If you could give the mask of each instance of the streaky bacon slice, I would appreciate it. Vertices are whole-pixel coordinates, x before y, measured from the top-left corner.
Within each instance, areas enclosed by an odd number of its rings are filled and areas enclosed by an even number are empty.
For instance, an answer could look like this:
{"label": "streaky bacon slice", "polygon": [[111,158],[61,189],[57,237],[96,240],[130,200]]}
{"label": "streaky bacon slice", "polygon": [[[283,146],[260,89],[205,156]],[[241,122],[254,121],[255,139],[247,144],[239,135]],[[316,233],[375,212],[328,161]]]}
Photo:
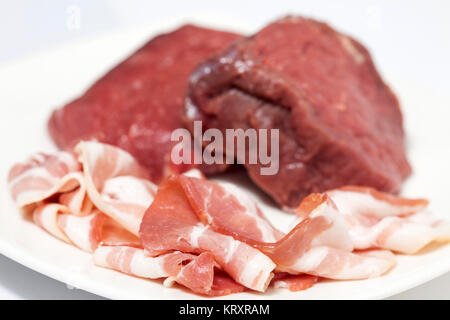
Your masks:
{"label": "streaky bacon slice", "polygon": [[429,201],[425,199],[411,199],[399,197],[394,195],[378,191],[375,189],[370,187],[354,186],[345,186],[338,189],[327,191],[327,193],[332,199],[343,214],[363,215],[381,218],[389,216],[405,216],[422,211],[428,206]]}
{"label": "streaky bacon slice", "polygon": [[212,286],[209,292],[203,293],[212,296],[222,296],[245,291],[246,288],[242,285],[234,281],[229,275],[222,271],[215,269],[214,277]]}
{"label": "streaky bacon slice", "polygon": [[424,199],[407,199],[384,193],[368,187],[347,186],[339,189],[328,191],[327,194],[332,198],[339,210],[344,216],[348,224],[353,243],[356,249],[381,248],[409,254],[415,253],[431,242],[436,241],[450,241],[450,224],[442,220],[436,219],[422,212],[428,206],[428,201]]}
{"label": "streaky bacon slice", "polygon": [[80,142],[75,148],[83,167],[86,184],[89,197],[95,206],[101,211],[117,222],[126,229],[135,235],[138,235],[139,226],[146,209],[152,202],[157,187],[147,179],[148,175],[145,169],[142,168],[130,154],[118,148],[109,145],[91,141],[92,142]]}
{"label": "streaky bacon slice", "polygon": [[213,229],[221,233],[230,235],[237,239],[258,241],[265,242],[274,242],[280,239],[284,234],[276,229],[265,217],[254,201],[244,194],[235,186],[229,183],[218,183],[193,177],[182,175],[179,180],[192,207],[202,222],[206,224],[211,225]]}
{"label": "streaky bacon slice", "polygon": [[276,273],[271,283],[274,288],[284,288],[289,290],[293,292],[300,291],[308,289],[318,282],[319,277],[311,275],[304,274],[294,275],[287,273]]}
{"label": "streaky bacon slice", "polygon": [[215,264],[214,256],[208,252],[204,252],[181,268],[180,272],[174,277],[167,278],[164,284],[169,286],[174,281],[187,287],[197,293],[210,296],[221,296],[244,291],[245,287],[237,283],[225,273],[214,268]]}
{"label": "streaky bacon slice", "polygon": [[82,177],[82,175],[80,172],[80,176],[78,179],[80,183],[79,187],[72,191],[62,193],[59,195],[58,202],[59,203],[68,207],[71,213],[77,216],[85,216],[90,214],[94,208],[93,209],[93,204],[90,200],[86,193],[86,186]]}
{"label": "streaky bacon slice", "polygon": [[60,227],[58,223],[58,214],[69,214],[69,211],[67,207],[59,204],[52,203],[50,204],[40,205],[34,209],[33,214],[33,219],[36,225],[37,225],[55,237],[59,239],[68,243],[72,243],[65,233]]}
{"label": "streaky bacon slice", "polygon": [[285,236],[275,243],[253,243],[253,245],[269,256],[277,265],[277,270],[293,274],[304,273],[331,279],[345,280],[352,279],[365,279],[380,276],[392,268],[395,264],[394,256],[388,252],[378,255],[367,256],[352,252],[354,248],[344,219],[330,198],[326,195],[319,196],[313,195],[304,199],[303,208],[307,207],[310,213]]}
{"label": "streaky bacon slice", "polygon": [[104,246],[129,246],[138,248],[142,248],[140,240],[138,237],[122,227],[122,226],[115,221],[108,217],[104,222],[102,229],[101,237],[101,241],[99,245]]}
{"label": "streaky bacon slice", "polygon": [[76,216],[71,214],[69,208],[63,205],[56,203],[46,203],[36,207],[33,212],[33,219],[35,223],[55,237],[67,243],[72,244],[81,249],[88,252],[93,252],[100,245],[119,246],[126,245],[136,247],[141,247],[140,240],[128,231],[124,229],[114,221],[96,209],[90,214],[86,216]]}
{"label": "streaky bacon slice", "polygon": [[126,246],[101,246],[94,252],[94,261],[96,265],[116,270],[139,277],[153,279],[164,278],[176,275],[180,270],[184,262],[189,261],[196,257],[195,255],[180,253],[182,252],[176,252],[170,253],[156,257],[151,257],[145,253],[143,249]]}
{"label": "streaky bacon slice", "polygon": [[[10,170],[9,181],[12,194],[20,206],[34,205],[33,217],[36,223],[51,234],[59,239],[72,244],[86,251],[93,252],[100,242],[105,245],[128,245],[140,247],[140,241],[137,236],[124,229],[120,223],[114,221],[95,209],[87,194],[87,188],[81,166],[72,153],[64,152],[56,152],[52,154],[39,153],[31,157],[27,162],[17,164]],[[130,204],[128,198],[140,203],[133,205],[127,217],[143,215],[145,208],[152,201],[156,186],[147,181],[130,176],[117,176],[103,181],[102,198],[114,203],[116,207],[126,207]],[[99,182],[102,175],[106,176],[104,171],[94,173]],[[95,150],[101,153],[110,146],[100,146]]]}
{"label": "streaky bacon slice", "polygon": [[68,192],[78,188],[80,189],[79,196],[75,198],[78,201],[71,206],[79,209],[73,214],[77,214],[81,211],[82,203],[84,199],[83,187],[79,186],[83,184],[83,179],[80,173],[80,166],[73,155],[67,152],[56,152],[53,154],[37,153],[31,157],[25,162],[14,165],[9,172],[8,179],[8,184],[13,198],[18,205],[22,207],[31,204],[44,200],[59,192]]}
{"label": "streaky bacon slice", "polygon": [[[331,199],[325,195],[313,195],[304,201],[302,206],[303,210],[308,211],[308,218],[298,224],[287,234],[282,237],[274,232],[269,222],[263,218],[261,212],[251,208],[256,208],[249,199],[242,200],[236,191],[231,193],[218,183],[184,176],[179,176],[179,180],[194,211],[204,223],[208,225],[217,232],[227,234],[257,248],[271,258],[277,265],[277,270],[288,272],[293,274],[304,273],[335,279],[361,279],[379,276],[389,270],[395,263],[392,258],[362,256],[351,252],[354,248],[345,219],[338,211]],[[273,241],[264,241],[268,238]],[[266,237],[270,233],[272,237]]]}
{"label": "streaky bacon slice", "polygon": [[258,250],[232,237],[214,231],[209,227],[202,224],[190,204],[181,185],[179,176],[172,176],[164,181],[160,186],[153,202],[146,212],[140,228],[140,236],[143,246],[152,257],[174,250],[197,253],[206,252],[211,252],[219,265],[237,282],[251,289],[258,291],[265,291],[273,275],[272,271],[276,266],[268,257]]}
{"label": "streaky bacon slice", "polygon": [[211,253],[206,252],[199,255],[188,254],[177,251],[155,257],[151,257],[142,249],[125,246],[117,246],[113,247],[99,247],[94,254],[94,261],[96,265],[116,270],[128,274],[139,277],[152,279],[167,278],[164,284],[170,287],[175,281],[197,293],[214,296],[219,295],[223,295],[242,291],[244,288],[236,283],[228,277],[219,272],[216,274],[214,270],[215,264],[214,258]]}
{"label": "streaky bacon slice", "polygon": [[39,205],[33,212],[33,219],[36,224],[57,238],[66,242],[74,245],[87,252],[93,252],[97,247],[100,241],[102,228],[104,221],[106,217],[100,213],[93,213],[87,216],[77,216],[70,214],[70,210],[65,206],[55,203]]}
{"label": "streaky bacon slice", "polygon": [[67,214],[58,215],[58,227],[64,232],[74,245],[87,252],[93,252],[98,246],[101,241],[103,224],[107,218],[106,216],[99,212],[95,212],[83,217]]}
{"label": "streaky bacon slice", "polygon": [[[95,264],[144,278],[165,278],[166,286],[176,282],[199,294],[214,296],[244,291],[245,287],[262,292],[271,284],[294,291],[307,289],[321,277],[335,279],[364,279],[378,276],[388,271],[395,263],[395,257],[390,250],[405,253],[414,253],[433,241],[450,241],[450,223],[436,219],[422,212],[429,203],[423,199],[406,199],[383,193],[371,188],[349,186],[319,194],[313,194],[304,199],[296,211],[299,218],[286,235],[271,225],[254,202],[233,185],[208,181],[196,168],[182,175],[168,178],[159,188],[147,180],[148,175],[129,154],[115,147],[95,142],[80,142],[73,153],[37,154],[24,163],[17,164],[9,171],[8,182],[14,199],[21,207],[32,205],[34,222],[57,238],[94,254]],[[275,268],[277,276],[271,282]]]}

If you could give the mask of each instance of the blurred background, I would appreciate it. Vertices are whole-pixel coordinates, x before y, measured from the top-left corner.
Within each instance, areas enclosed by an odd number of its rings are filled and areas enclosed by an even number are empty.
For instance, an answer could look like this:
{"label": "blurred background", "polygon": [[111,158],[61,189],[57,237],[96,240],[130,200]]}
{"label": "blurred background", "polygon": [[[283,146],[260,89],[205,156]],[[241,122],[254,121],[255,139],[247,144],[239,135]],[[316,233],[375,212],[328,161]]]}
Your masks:
{"label": "blurred background", "polygon": [[377,64],[383,70],[393,70],[406,76],[417,79],[444,90],[448,90],[448,75],[450,71],[450,18],[450,2],[445,0],[418,1],[410,0],[374,0],[360,1],[354,0],[326,1],[322,0],[314,1],[295,0],[257,1],[230,0],[224,1],[198,0],[185,1],[101,0],[94,1],[86,0],[17,0],[10,2],[3,1],[0,5],[0,64],[48,50],[72,41],[114,32],[121,29],[146,25],[153,20],[161,20],[201,13],[242,21],[256,30],[270,21],[289,13],[309,16],[328,22],[337,28],[354,36],[371,49]]}
{"label": "blurred background", "polygon": [[[187,17],[193,14],[218,17],[232,21],[243,21],[255,31],[269,22],[287,14],[298,14],[312,17],[327,22],[336,28],[355,37],[368,47],[382,73],[396,73],[441,92],[449,93],[450,55],[450,1],[414,1],[408,0],[387,1],[378,0],[304,1],[300,0],[252,1],[235,0],[219,1],[192,0],[188,1],[93,0],[16,0],[11,2],[2,1],[0,5],[0,67],[76,42],[112,34],[118,31],[147,25],[153,21]],[[63,284],[32,271],[0,255],[0,298],[6,299],[23,298],[64,298],[99,298],[80,290],[68,288]],[[450,275],[446,275],[393,298],[401,298],[450,299]]]}

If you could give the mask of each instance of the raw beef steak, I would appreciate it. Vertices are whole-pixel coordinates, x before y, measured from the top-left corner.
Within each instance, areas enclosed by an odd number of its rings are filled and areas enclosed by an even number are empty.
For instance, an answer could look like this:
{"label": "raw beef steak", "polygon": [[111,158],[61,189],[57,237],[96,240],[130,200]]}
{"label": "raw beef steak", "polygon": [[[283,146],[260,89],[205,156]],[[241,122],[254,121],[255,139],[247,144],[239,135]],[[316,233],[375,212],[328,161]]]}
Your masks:
{"label": "raw beef steak", "polygon": [[246,164],[247,171],[253,181],[281,205],[291,207],[298,205],[303,198],[312,192],[320,192],[346,185],[365,185],[389,192],[398,192],[404,179],[410,174],[411,170],[405,155],[402,116],[397,98],[379,75],[367,50],[355,40],[336,31],[326,24],[300,17],[287,17],[269,25],[253,36],[238,41],[222,52],[196,68],[191,77],[185,108],[185,123],[190,129],[194,120],[203,120],[203,128],[243,128],[280,128],[279,149],[279,172],[275,175],[260,175],[260,165]]}

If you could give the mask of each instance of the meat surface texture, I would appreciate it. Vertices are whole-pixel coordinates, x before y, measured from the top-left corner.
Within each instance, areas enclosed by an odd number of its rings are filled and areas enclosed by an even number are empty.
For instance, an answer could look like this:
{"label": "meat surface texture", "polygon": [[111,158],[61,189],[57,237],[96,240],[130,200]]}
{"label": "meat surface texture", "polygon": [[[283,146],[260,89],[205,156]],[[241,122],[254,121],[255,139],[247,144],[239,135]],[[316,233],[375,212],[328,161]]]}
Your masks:
{"label": "meat surface texture", "polygon": [[[217,128],[225,133],[225,129],[279,129],[279,172],[274,175],[260,175],[261,164],[244,164],[251,179],[280,205],[292,208],[297,206],[304,197],[313,192],[322,192],[345,185],[358,185],[371,186],[386,192],[397,193],[411,170],[405,154],[402,116],[397,98],[378,73],[368,51],[357,41],[336,31],[324,23],[300,17],[287,17],[269,25],[253,36],[238,41],[222,52],[197,67],[191,77],[185,107],[185,124],[192,130],[194,120],[203,120],[203,128]],[[227,154],[227,149],[215,150]]]}
{"label": "meat surface texture", "polygon": [[[347,186],[334,190],[328,191],[327,195],[332,199],[345,219],[355,248],[364,249],[375,247],[386,249],[401,253],[410,254],[417,252],[431,242],[436,241],[448,241],[450,233],[450,223],[441,219],[437,219],[422,212],[428,206],[428,201],[424,199],[406,199],[382,193],[371,188],[363,187]],[[415,237],[409,237],[412,233]]]}
{"label": "meat surface texture", "polygon": [[48,123],[50,133],[57,146],[63,149],[70,149],[81,140],[93,139],[117,146],[130,152],[140,164],[149,169],[152,181],[158,183],[167,171],[171,144],[170,137],[173,130],[182,126],[181,118],[185,94],[190,73],[202,61],[214,53],[225,48],[240,36],[235,34],[187,25],[172,32],[155,37],[124,61],[110,71],[95,83],[81,96],[60,109],[54,111]]}
{"label": "meat surface texture", "polygon": [[[219,270],[212,254],[207,252],[197,255],[172,252],[157,257],[150,256],[143,250],[140,239],[135,235],[146,209],[153,201],[157,186],[147,179],[147,173],[130,154],[116,147],[96,142],[81,141],[72,152],[39,153],[32,156],[25,162],[14,165],[9,172],[8,181],[11,194],[20,207],[29,208],[35,224],[56,238],[93,254],[95,265],[112,269],[135,276],[149,279],[166,278],[164,283],[167,287],[177,283],[199,294],[217,296],[243,291],[244,287]],[[191,175],[203,177],[196,169],[187,172]]]}
{"label": "meat surface texture", "polygon": [[[145,214],[140,227],[140,238],[144,247],[150,255],[155,256],[176,250],[184,252],[195,253],[209,252],[213,254],[216,261],[236,282],[256,291],[265,291],[273,275],[272,272],[276,266],[268,257],[258,250],[232,237],[213,230],[208,226],[203,224],[190,204],[189,198],[185,193],[178,177],[171,177],[160,185],[154,201]],[[209,201],[206,196],[204,201]]]}
{"label": "meat surface texture", "polygon": [[81,141],[71,152],[39,153],[12,167],[7,178],[11,194],[17,204],[31,214],[35,224],[56,238],[93,254],[93,261],[96,265],[134,276],[149,279],[163,278],[165,287],[178,283],[198,294],[209,296],[225,295],[250,290],[264,292],[269,287],[286,288],[292,291],[306,290],[322,278],[345,280],[365,279],[381,276],[395,266],[397,257],[392,253],[414,254],[432,242],[448,242],[450,238],[450,223],[425,213],[428,200],[400,198],[368,187],[348,186],[307,196],[296,209],[297,217],[292,216],[291,227],[279,231],[266,217],[251,194],[246,194],[239,186],[228,183],[210,181],[196,168],[179,175],[170,175],[158,187],[148,180],[147,173],[129,153],[114,146],[92,141]]}

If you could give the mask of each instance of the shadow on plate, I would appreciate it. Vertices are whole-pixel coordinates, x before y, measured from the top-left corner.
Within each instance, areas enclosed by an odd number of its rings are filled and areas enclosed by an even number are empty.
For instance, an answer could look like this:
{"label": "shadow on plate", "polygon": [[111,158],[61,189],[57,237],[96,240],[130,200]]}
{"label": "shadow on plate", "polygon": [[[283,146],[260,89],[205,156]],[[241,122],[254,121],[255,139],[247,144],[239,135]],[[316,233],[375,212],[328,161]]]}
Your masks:
{"label": "shadow on plate", "polygon": [[69,288],[66,284],[50,278],[23,266],[4,256],[0,255],[0,286],[6,291],[11,292],[11,296],[1,297],[0,298],[13,299],[43,299],[48,300],[59,299],[66,300],[70,299],[81,300],[87,299],[91,300],[104,299],[101,297],[79,289]]}

